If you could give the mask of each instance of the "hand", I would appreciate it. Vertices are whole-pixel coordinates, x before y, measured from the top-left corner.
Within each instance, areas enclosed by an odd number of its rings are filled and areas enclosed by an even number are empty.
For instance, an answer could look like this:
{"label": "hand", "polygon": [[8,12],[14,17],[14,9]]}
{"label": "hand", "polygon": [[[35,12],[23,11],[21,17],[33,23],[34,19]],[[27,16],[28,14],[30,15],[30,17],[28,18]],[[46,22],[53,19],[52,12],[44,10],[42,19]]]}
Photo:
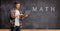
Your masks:
{"label": "hand", "polygon": [[24,19],[24,15],[22,14],[20,14],[20,20],[22,21]]}
{"label": "hand", "polygon": [[25,15],[25,17],[28,17],[28,15]]}

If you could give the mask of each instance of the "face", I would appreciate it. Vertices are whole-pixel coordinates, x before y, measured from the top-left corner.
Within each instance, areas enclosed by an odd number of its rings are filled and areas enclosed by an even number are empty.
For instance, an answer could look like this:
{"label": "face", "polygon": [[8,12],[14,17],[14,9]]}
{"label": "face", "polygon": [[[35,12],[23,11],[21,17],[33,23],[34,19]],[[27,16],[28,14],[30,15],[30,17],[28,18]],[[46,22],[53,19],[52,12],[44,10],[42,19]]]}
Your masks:
{"label": "face", "polygon": [[18,9],[20,8],[20,4],[16,4],[15,8],[16,6],[16,9]]}

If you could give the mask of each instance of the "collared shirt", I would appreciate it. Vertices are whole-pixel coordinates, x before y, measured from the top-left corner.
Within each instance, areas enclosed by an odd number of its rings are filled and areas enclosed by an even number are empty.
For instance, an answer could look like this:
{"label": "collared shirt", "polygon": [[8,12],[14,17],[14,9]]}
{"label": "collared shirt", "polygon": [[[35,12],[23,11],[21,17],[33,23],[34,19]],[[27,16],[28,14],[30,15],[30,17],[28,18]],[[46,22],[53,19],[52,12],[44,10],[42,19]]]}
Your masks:
{"label": "collared shirt", "polygon": [[[13,22],[15,27],[16,26],[20,26],[20,19],[19,21],[20,17],[18,15],[14,20],[14,23],[13,21],[12,19],[12,24]],[[13,17],[15,13],[15,16],[19,14],[20,14],[19,10],[13,10],[15,9],[11,10],[11,14]]]}

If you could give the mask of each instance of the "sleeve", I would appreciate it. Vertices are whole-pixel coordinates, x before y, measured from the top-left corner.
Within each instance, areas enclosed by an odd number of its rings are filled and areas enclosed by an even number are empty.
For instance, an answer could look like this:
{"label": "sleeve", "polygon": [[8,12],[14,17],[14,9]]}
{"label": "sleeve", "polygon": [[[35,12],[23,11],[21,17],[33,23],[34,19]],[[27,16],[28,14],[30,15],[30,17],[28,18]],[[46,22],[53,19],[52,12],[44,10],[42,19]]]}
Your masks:
{"label": "sleeve", "polygon": [[9,21],[11,25],[11,11],[10,9],[8,14],[9,16]]}
{"label": "sleeve", "polygon": [[10,12],[11,19],[15,19],[14,16],[15,16],[15,12],[16,11],[12,10]]}
{"label": "sleeve", "polygon": [[9,13],[10,20],[10,24],[12,24],[14,20],[11,16],[12,14],[12,10],[10,10]]}

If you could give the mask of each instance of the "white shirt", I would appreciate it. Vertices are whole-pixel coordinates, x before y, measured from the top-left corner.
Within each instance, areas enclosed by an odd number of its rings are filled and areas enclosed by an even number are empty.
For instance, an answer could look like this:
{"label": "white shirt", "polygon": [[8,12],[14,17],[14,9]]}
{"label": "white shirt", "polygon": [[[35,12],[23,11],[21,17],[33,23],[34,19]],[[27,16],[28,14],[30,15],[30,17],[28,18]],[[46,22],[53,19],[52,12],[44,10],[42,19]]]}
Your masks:
{"label": "white shirt", "polygon": [[[19,20],[19,16],[18,15],[15,19],[15,26],[20,26]],[[21,14],[19,12],[19,10],[15,10],[15,15]]]}

